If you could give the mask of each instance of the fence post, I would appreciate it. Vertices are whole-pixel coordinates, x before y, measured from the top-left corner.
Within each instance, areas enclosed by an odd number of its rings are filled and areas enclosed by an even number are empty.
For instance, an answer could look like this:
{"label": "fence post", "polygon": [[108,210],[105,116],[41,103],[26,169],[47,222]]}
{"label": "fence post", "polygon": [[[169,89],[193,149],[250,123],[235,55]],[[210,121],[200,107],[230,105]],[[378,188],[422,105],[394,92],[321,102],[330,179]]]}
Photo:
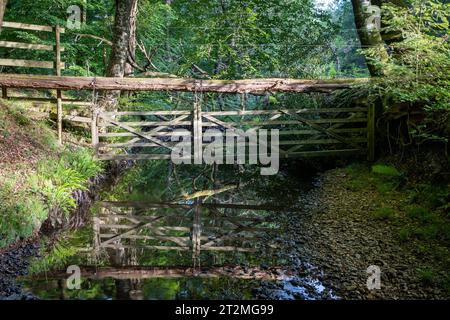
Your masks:
{"label": "fence post", "polygon": [[[60,41],[61,30],[60,26],[56,26],[55,29],[56,44],[55,51],[56,55],[55,64],[56,74],[57,76],[61,76],[61,39]],[[57,118],[58,136],[58,140],[61,145],[62,143],[62,129],[63,131],[62,123],[63,119],[62,100],[62,95],[61,90],[57,89]]]}
{"label": "fence post", "polygon": [[369,103],[368,108],[368,120],[367,127],[368,131],[367,135],[368,143],[368,160],[372,162],[373,161],[375,160],[375,104],[373,103]]}
{"label": "fence post", "polygon": [[2,87],[2,97],[3,99],[7,99],[8,97],[7,93],[7,89],[6,87]]}
{"label": "fence post", "polygon": [[98,119],[98,110],[94,104],[92,107],[92,112],[91,131],[92,140],[91,142],[93,147],[95,151],[95,156],[98,156],[98,146],[99,142],[98,129],[97,123]]}

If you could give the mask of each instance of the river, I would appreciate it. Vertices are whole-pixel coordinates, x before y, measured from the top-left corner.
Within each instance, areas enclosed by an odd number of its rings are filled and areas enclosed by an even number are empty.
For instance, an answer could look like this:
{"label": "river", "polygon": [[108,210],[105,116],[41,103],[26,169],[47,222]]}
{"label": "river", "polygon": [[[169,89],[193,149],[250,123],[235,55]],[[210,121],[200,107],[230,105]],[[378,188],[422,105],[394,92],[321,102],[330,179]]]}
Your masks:
{"label": "river", "polygon": [[300,217],[304,209],[301,200],[306,191],[313,187],[313,174],[299,175],[292,166],[273,176],[260,176],[258,168],[198,166],[194,167],[180,166],[175,167],[167,162],[150,162],[136,165],[110,190],[100,195],[101,200],[90,209],[89,220],[85,228],[65,232],[58,241],[48,241],[41,246],[41,256],[32,260],[29,275],[21,279],[25,290],[40,299],[137,299],[310,299],[337,298],[312,274],[308,273],[309,268],[289,251],[288,245],[296,235],[287,233],[287,227],[293,220],[285,217]]}

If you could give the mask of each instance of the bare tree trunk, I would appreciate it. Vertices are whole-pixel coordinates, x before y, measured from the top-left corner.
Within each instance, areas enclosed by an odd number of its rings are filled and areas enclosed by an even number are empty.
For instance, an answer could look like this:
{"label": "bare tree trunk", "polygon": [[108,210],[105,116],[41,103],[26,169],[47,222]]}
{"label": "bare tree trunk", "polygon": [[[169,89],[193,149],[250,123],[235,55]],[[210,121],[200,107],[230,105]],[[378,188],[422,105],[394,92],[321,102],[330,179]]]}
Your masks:
{"label": "bare tree trunk", "polygon": [[[130,32],[128,44],[128,54],[131,55],[132,59],[135,60],[136,48],[136,28],[138,9],[138,0],[134,1],[133,6],[131,9],[130,24]],[[125,65],[125,77],[133,76],[134,72],[134,67],[127,61]]]}

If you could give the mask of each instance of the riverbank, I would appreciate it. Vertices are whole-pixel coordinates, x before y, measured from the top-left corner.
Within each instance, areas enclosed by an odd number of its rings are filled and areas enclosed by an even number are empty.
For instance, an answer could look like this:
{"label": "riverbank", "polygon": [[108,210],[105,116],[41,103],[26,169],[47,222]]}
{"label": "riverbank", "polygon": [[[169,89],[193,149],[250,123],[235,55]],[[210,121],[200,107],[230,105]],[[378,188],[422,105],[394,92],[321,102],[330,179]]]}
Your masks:
{"label": "riverbank", "polygon": [[[372,172],[371,166],[355,165],[346,168],[331,170],[319,175],[315,188],[309,191],[302,199],[303,212],[286,214],[288,234],[293,240],[290,249],[291,256],[305,265],[313,265],[319,280],[339,297],[343,299],[448,299],[450,295],[450,280],[448,272],[450,265],[449,239],[450,237],[448,216],[445,216],[445,207],[448,194],[448,188],[430,185],[412,186],[402,180],[402,174],[387,166],[374,167],[388,172]],[[371,264],[381,268],[381,290],[368,290],[366,283],[369,275],[366,271]]]}
{"label": "riverbank", "polygon": [[50,235],[63,228],[83,226],[86,209],[92,201],[92,195],[96,193],[97,188],[111,177],[103,175],[104,168],[94,160],[90,150],[81,146],[75,146],[74,142],[82,143],[80,137],[68,131],[64,137],[69,146],[60,146],[52,128],[52,123],[44,119],[37,119],[24,102],[0,101],[0,270],[0,297],[25,297],[20,295],[20,287],[16,285],[15,278],[27,273],[28,259],[37,255],[39,250],[39,237],[44,233]]}

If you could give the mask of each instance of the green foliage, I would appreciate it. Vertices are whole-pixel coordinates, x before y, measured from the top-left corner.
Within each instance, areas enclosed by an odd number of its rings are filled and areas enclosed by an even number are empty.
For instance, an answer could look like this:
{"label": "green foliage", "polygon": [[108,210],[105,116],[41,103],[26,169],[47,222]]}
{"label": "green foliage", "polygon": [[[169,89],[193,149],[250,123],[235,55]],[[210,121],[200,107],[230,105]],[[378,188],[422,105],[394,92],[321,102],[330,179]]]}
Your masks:
{"label": "green foliage", "polygon": [[418,272],[420,281],[424,284],[428,286],[435,284],[437,276],[434,270],[430,269],[418,269],[417,272]]}
{"label": "green foliage", "polygon": [[396,168],[392,166],[384,165],[378,164],[380,165],[376,165],[372,166],[372,172],[377,174],[389,176],[394,177],[398,177],[402,175]]}
{"label": "green foliage", "polygon": [[435,218],[426,208],[418,206],[411,206],[406,209],[406,212],[408,216],[414,220],[418,221],[421,223],[425,224],[433,221]]}
{"label": "green foliage", "polygon": [[433,209],[440,209],[445,210],[445,207],[449,208],[448,207],[450,192],[450,186],[446,184],[432,184],[422,183],[416,185],[414,189],[410,190],[409,195],[409,201],[412,203],[421,203],[427,207]]}
{"label": "green foliage", "polygon": [[39,198],[23,193],[14,193],[12,189],[13,182],[0,184],[0,248],[15,242],[20,238],[25,238],[31,236],[36,229],[40,227],[41,222],[45,220],[48,214],[44,205]]}
{"label": "green foliage", "polygon": [[40,163],[36,174],[30,177],[31,188],[34,193],[42,195],[45,198],[48,209],[56,210],[60,210],[67,214],[76,207],[76,202],[72,195],[75,190],[86,190],[90,178],[101,172],[102,168],[93,158],[89,151],[82,149],[74,151],[68,150],[64,151],[58,161],[51,160],[47,160]]}
{"label": "green foliage", "polygon": [[382,66],[387,75],[374,85],[374,91],[380,93],[392,102],[422,103],[430,110],[445,109],[450,109],[450,54],[450,44],[446,35],[450,33],[448,18],[450,14],[450,4],[437,0],[425,1],[413,0],[410,6],[406,8],[388,4],[383,4],[384,31],[398,36],[389,44],[389,49],[393,53],[386,65]]}
{"label": "green foliage", "polygon": [[76,247],[69,245],[64,241],[60,241],[54,245],[50,251],[43,254],[43,258],[37,258],[32,261],[28,270],[30,274],[36,274],[50,270],[52,268],[64,267],[69,258],[76,254],[79,251]]}
{"label": "green foliage", "polygon": [[387,207],[381,207],[376,209],[373,215],[375,219],[380,220],[390,220],[396,217],[396,212],[394,209]]}
{"label": "green foliage", "polygon": [[395,167],[384,165],[376,165],[372,166],[371,171],[368,166],[362,165],[354,164],[345,168],[344,171],[351,176],[346,182],[347,187],[351,190],[357,191],[375,188],[380,194],[387,194],[397,189],[403,182],[403,176]]}

